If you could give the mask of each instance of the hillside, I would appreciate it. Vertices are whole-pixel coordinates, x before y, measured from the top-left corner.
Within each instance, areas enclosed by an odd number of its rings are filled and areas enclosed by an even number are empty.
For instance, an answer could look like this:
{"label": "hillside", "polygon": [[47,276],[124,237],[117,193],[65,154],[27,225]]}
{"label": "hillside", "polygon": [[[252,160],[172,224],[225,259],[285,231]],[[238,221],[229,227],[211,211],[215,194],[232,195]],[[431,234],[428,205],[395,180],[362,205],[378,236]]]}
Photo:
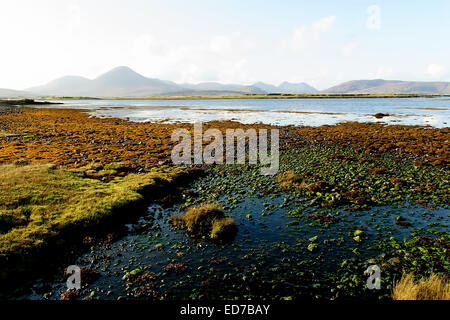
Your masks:
{"label": "hillside", "polygon": [[409,81],[389,80],[377,79],[375,80],[359,80],[349,81],[330,88],[321,92],[326,93],[335,93],[382,94],[403,93],[407,94],[411,93],[430,94],[450,94],[450,82],[429,82]]}
{"label": "hillside", "polygon": [[31,97],[33,94],[29,92],[17,90],[7,89],[0,88],[0,98],[16,98]]}

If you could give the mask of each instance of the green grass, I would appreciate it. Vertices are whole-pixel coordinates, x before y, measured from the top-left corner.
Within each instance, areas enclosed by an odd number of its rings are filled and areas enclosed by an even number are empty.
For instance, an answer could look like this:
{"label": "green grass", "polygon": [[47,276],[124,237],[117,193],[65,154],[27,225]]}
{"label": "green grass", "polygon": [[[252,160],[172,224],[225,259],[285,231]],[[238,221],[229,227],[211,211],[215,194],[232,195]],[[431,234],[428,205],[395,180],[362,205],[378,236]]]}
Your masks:
{"label": "green grass", "polygon": [[20,137],[29,138],[33,138],[34,136],[30,134],[26,131],[24,131],[20,133],[10,132],[0,131],[0,138],[5,138]]}
{"label": "green grass", "polygon": [[12,133],[8,132],[0,131],[0,138],[4,138],[13,137],[21,136],[24,134]]}
{"label": "green grass", "polygon": [[[129,174],[124,177],[118,177],[108,182],[98,179],[86,178],[86,170],[96,170],[91,168],[72,170],[59,169],[51,165],[28,165],[24,166],[8,165],[0,165],[0,172],[0,239],[0,261],[10,256],[35,253],[46,246],[50,241],[58,238],[64,230],[96,226],[104,220],[125,207],[143,201],[143,194],[151,188],[160,188],[163,184],[172,182],[184,172],[184,168],[154,168],[151,172],[144,174]],[[116,170],[109,169],[112,174]],[[102,170],[101,166],[96,169]]]}

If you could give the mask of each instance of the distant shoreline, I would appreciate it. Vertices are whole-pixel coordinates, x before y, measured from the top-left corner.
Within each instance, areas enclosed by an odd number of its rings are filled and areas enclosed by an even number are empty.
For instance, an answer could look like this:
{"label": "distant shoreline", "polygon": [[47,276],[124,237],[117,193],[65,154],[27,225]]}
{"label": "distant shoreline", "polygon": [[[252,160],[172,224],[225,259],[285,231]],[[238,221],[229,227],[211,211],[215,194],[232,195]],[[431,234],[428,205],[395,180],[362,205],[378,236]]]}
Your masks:
{"label": "distant shoreline", "polygon": [[34,98],[37,100],[50,100],[54,101],[63,100],[215,100],[238,99],[342,99],[365,98],[429,98],[450,97],[450,95],[442,94],[237,94],[235,95],[219,95],[207,96],[203,95],[195,96],[158,96],[136,97],[77,97],[65,96],[57,97],[53,96],[39,97]]}
{"label": "distant shoreline", "polygon": [[[25,106],[30,105],[59,105],[64,103],[53,102],[43,101],[35,101],[38,100],[42,100],[39,98],[35,99],[0,99],[0,106],[5,107]],[[49,99],[44,99],[47,100],[51,100]]]}

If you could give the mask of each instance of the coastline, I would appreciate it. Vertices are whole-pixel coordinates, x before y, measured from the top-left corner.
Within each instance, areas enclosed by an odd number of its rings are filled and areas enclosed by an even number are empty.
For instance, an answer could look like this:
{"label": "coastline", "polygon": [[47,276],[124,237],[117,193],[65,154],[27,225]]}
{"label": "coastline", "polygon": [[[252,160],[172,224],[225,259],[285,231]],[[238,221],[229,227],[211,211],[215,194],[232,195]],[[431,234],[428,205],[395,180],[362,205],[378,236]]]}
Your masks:
{"label": "coastline", "polygon": [[[0,119],[0,133],[3,137],[0,163],[12,163],[23,160],[35,164],[44,164],[49,163],[66,168],[78,168],[95,162],[106,163],[121,162],[139,171],[144,171],[160,163],[167,163],[174,143],[171,139],[172,130],[179,128],[186,129],[193,133],[193,124],[185,123],[170,124],[133,122],[114,118],[92,118],[87,110],[39,108],[23,108],[16,112],[3,114]],[[280,127],[262,124],[244,124],[233,121],[212,121],[204,124],[205,129],[216,128],[224,132],[227,128],[258,129],[268,129],[277,128],[281,130],[282,145],[297,145],[305,139],[320,141],[327,141],[340,144],[351,144],[363,148],[365,152],[393,152],[412,155],[437,165],[449,163],[449,149],[447,144],[450,133],[450,128],[434,128],[418,126],[396,125],[386,125],[382,123],[366,123],[346,122],[335,125],[327,125],[316,127],[302,127],[290,126]]]}
{"label": "coastline", "polygon": [[199,100],[244,99],[341,99],[364,98],[427,98],[450,97],[448,94],[421,94],[419,93],[405,94],[343,94],[333,93],[327,94],[316,93],[314,94],[238,94],[216,95],[180,95],[153,96],[141,97],[78,97],[64,96],[60,97],[56,96],[44,96],[35,99],[54,100]]}

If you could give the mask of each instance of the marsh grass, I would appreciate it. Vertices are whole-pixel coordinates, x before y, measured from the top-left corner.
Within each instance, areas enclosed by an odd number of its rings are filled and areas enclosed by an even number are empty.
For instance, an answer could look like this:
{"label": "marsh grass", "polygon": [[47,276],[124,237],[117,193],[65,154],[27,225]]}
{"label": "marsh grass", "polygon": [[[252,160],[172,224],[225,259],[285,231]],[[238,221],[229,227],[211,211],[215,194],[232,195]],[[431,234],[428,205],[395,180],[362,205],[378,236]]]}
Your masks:
{"label": "marsh grass", "polygon": [[[151,172],[144,174],[129,174],[109,182],[102,181],[98,179],[86,178],[85,169],[70,170],[60,169],[52,165],[0,165],[0,172],[0,240],[0,262],[7,260],[11,256],[19,256],[37,252],[48,245],[51,241],[59,238],[65,231],[80,228],[91,228],[125,208],[131,208],[143,202],[145,193],[153,190],[162,188],[163,184],[172,182],[184,172],[182,168],[154,168]],[[100,165],[96,170],[103,170]],[[116,170],[122,166],[116,165]]]}
{"label": "marsh grass", "polygon": [[229,217],[226,217],[226,218],[215,220],[213,222],[211,231],[210,235],[211,239],[218,240],[229,240],[233,239],[237,232],[237,227],[233,219]]}
{"label": "marsh grass", "polygon": [[394,285],[392,296],[394,300],[450,300],[450,285],[448,281],[433,273],[429,278],[414,282],[414,274],[407,274],[402,276],[401,280]]}
{"label": "marsh grass", "polygon": [[171,216],[170,221],[173,226],[180,228],[186,228],[187,230],[192,236],[199,237],[210,236],[208,237],[214,240],[228,240],[233,238],[237,231],[237,228],[232,218],[225,215],[221,207],[213,203],[208,203],[188,208],[185,213],[184,217]]}
{"label": "marsh grass", "polygon": [[195,207],[192,207],[186,210],[184,218],[187,230],[191,233],[201,235],[209,233],[214,220],[218,219],[222,219],[224,217],[224,213],[222,209],[218,205],[214,204],[206,204]]}

